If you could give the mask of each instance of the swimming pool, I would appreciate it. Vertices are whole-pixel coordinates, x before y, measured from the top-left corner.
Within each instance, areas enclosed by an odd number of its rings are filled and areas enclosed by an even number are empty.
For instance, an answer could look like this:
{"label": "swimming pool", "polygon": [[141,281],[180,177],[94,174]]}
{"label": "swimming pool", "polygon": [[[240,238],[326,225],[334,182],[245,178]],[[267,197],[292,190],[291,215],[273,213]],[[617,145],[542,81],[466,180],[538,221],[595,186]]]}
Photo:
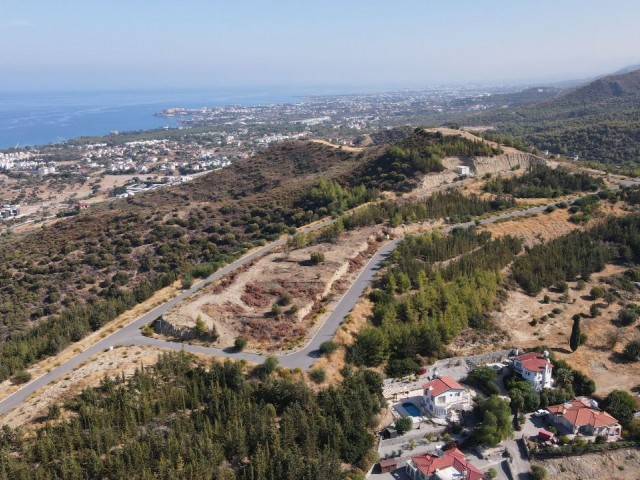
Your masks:
{"label": "swimming pool", "polygon": [[412,403],[410,403],[406,402],[408,403],[403,403],[402,406],[407,413],[414,417],[418,417],[421,416],[420,410]]}

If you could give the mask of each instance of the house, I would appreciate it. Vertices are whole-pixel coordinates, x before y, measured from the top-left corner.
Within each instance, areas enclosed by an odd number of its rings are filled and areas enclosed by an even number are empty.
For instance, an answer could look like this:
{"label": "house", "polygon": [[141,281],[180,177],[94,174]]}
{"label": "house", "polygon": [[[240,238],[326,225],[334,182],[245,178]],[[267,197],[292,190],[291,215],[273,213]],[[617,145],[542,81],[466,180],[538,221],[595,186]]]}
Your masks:
{"label": "house", "polygon": [[397,438],[398,434],[394,427],[387,427],[382,430],[382,436],[384,439]]}
{"label": "house", "polygon": [[484,479],[484,474],[477,468],[465,459],[465,455],[457,448],[453,448],[444,452],[441,456],[430,454],[423,454],[411,457],[407,464],[406,471],[409,476],[415,480],[451,480],[455,479],[476,480]]}
{"label": "house", "polygon": [[544,443],[545,442],[553,442],[555,441],[555,437],[553,433],[547,430],[542,428],[541,430],[540,428],[537,436],[539,441]]}
{"label": "house", "polygon": [[395,471],[397,468],[397,460],[393,459],[384,459],[386,460],[382,460],[378,461],[379,473],[389,473]]}
{"label": "house", "polygon": [[459,165],[455,167],[456,174],[457,173],[461,175],[470,175],[470,167],[462,165]]}
{"label": "house", "polygon": [[459,383],[449,376],[445,376],[436,378],[423,385],[424,392],[423,397],[423,404],[427,412],[435,417],[446,418],[450,416],[452,410],[462,410],[470,408],[470,395]]}
{"label": "house", "polygon": [[619,439],[621,435],[621,427],[618,422],[614,417],[598,408],[596,402],[590,399],[580,398],[558,405],[548,407],[547,409],[550,413],[550,420],[555,424],[567,430],[572,434],[580,434],[592,436],[603,436],[609,441],[615,441]]}
{"label": "house", "polygon": [[548,351],[543,353],[531,352],[519,355],[512,358],[512,362],[513,370],[521,376],[525,380],[532,384],[533,390],[538,392],[545,388],[551,388],[552,384],[552,375],[553,365],[548,357]]}

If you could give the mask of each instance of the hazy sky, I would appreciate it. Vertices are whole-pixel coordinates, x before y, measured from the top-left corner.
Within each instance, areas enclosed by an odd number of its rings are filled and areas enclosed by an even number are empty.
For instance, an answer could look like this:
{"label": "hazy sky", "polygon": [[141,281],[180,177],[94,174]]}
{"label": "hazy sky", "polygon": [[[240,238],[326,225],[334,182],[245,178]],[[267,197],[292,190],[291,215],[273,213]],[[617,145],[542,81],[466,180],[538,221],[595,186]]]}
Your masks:
{"label": "hazy sky", "polygon": [[446,83],[499,82],[523,82],[579,78],[615,70],[629,64],[640,63],[640,0],[436,0],[318,0],[312,1],[259,0],[0,0],[0,90],[29,89],[64,89],[247,86],[372,86],[415,87]]}

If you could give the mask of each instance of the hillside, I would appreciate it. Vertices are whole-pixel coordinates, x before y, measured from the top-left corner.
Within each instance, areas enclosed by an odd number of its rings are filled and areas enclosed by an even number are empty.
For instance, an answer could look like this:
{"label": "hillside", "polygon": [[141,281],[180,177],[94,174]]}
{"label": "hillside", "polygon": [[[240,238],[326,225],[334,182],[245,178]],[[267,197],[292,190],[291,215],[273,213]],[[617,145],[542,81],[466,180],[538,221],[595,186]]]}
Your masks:
{"label": "hillside", "polygon": [[[469,155],[475,152],[489,154],[492,150],[482,143],[418,130],[397,144],[371,148],[358,154],[320,144],[300,141],[280,144],[254,157],[198,178],[192,182],[94,206],[75,216],[24,234],[11,234],[0,238],[0,379],[6,379],[33,362],[56,353],[150,296],[156,291],[181,278],[186,286],[196,277],[205,277],[248,249],[274,239],[296,227],[375,198],[377,189],[396,190],[406,189],[415,176],[442,169],[441,157],[445,154]],[[313,189],[321,177],[328,181],[323,188]]]}
{"label": "hillside", "polygon": [[544,102],[513,108],[503,108],[468,117],[465,122],[476,125],[495,125],[498,132],[520,137],[541,149],[560,154],[573,156],[577,155],[581,160],[590,160],[613,164],[637,167],[640,148],[640,69],[628,73],[603,77],[588,84]]}

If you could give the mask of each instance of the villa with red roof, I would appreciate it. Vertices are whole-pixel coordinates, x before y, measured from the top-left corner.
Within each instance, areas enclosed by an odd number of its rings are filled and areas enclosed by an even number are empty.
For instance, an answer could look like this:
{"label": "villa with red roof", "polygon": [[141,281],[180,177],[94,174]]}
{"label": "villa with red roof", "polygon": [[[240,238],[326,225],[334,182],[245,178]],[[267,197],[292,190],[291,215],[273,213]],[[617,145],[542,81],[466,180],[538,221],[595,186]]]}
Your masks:
{"label": "villa with red roof", "polygon": [[463,386],[449,376],[434,378],[434,379],[423,385],[424,392],[423,399],[423,403],[427,413],[438,418],[446,418],[450,416],[452,410],[464,410],[471,407],[470,396]]}
{"label": "villa with red roof", "polygon": [[545,388],[552,388],[552,375],[553,365],[548,357],[547,353],[530,352],[513,357],[513,369],[525,380],[532,384],[533,390],[538,392]]}
{"label": "villa with red roof", "polygon": [[406,470],[409,476],[415,480],[451,480],[455,479],[474,480],[484,479],[484,475],[480,470],[465,459],[465,455],[459,449],[455,448],[450,450],[445,451],[442,456],[430,454],[423,454],[411,457],[407,465]]}
{"label": "villa with red roof", "polygon": [[595,402],[589,399],[584,398],[580,398],[558,405],[548,407],[547,409],[550,413],[550,418],[553,423],[566,429],[572,434],[576,434],[580,433],[584,435],[595,436],[603,436],[609,441],[616,441],[620,438],[622,429],[617,420],[612,416],[606,412],[600,410]]}

